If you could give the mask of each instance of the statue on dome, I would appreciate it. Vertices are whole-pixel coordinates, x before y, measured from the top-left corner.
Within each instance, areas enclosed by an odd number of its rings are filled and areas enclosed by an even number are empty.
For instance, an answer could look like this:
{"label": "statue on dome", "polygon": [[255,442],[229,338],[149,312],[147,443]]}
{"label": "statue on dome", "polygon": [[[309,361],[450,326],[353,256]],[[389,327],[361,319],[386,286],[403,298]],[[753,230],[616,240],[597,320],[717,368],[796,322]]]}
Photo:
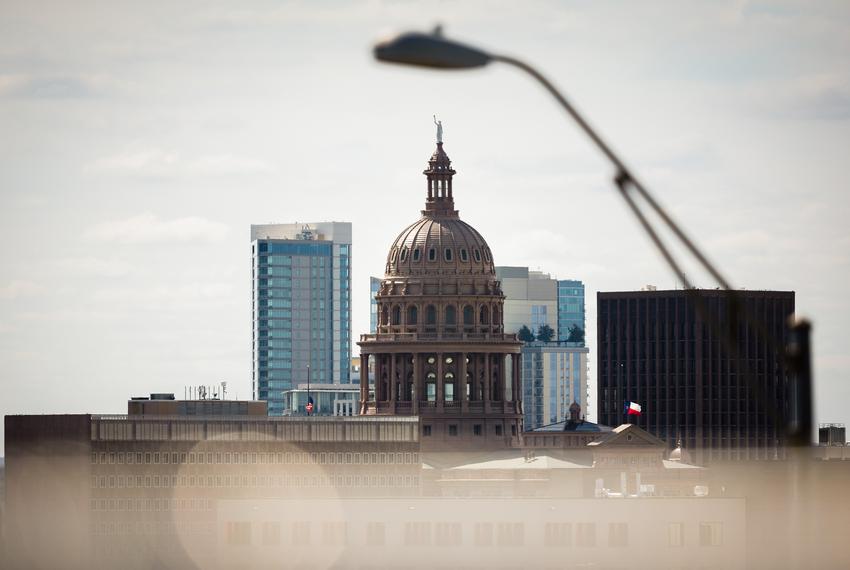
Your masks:
{"label": "statue on dome", "polygon": [[437,140],[438,144],[443,142],[442,137],[443,139],[443,129],[441,121],[437,120],[435,115],[433,116],[434,120],[434,123],[437,127]]}

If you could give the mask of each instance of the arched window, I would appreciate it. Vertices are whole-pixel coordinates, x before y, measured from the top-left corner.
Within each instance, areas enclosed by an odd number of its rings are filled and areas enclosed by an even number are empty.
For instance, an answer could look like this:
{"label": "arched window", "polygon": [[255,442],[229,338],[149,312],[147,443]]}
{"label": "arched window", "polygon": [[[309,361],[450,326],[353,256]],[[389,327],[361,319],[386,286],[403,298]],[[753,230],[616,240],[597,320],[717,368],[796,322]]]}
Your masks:
{"label": "arched window", "polygon": [[501,324],[501,320],[500,311],[498,307],[499,306],[494,306],[493,309],[493,315],[492,324],[498,326]]}
{"label": "arched window", "polygon": [[408,250],[406,246],[401,249],[400,258],[400,262],[405,262],[407,258]]}
{"label": "arched window", "polygon": [[466,249],[462,247],[459,251],[461,261],[464,262],[468,262],[468,253]]}
{"label": "arched window", "polygon": [[464,325],[474,325],[474,312],[471,306],[468,305],[463,308],[463,321]]}
{"label": "arched window", "polygon": [[412,257],[413,262],[418,262],[420,261],[421,251],[418,247],[414,249],[413,248]]}
{"label": "arched window", "polygon": [[430,371],[426,376],[425,392],[427,401],[432,402],[436,401],[436,373]]}
{"label": "arched window", "polygon": [[416,325],[418,321],[418,309],[415,305],[411,305],[408,309],[407,314],[407,325]]}
{"label": "arched window", "polygon": [[389,325],[389,310],[387,306],[383,306],[381,313],[382,313],[381,320],[381,324],[384,325]]}
{"label": "arched window", "polygon": [[428,261],[432,262],[436,261],[437,255],[436,248],[433,247],[429,249],[428,254]]}
{"label": "arched window", "polygon": [[444,374],[444,401],[454,401],[456,396],[455,395],[456,393],[454,379],[454,375],[451,371]]}
{"label": "arched window", "polygon": [[435,306],[429,304],[426,308],[426,317],[425,325],[435,325],[437,318],[437,312]]}
{"label": "arched window", "polygon": [[480,250],[476,248],[473,251],[474,258],[477,263],[481,263],[481,257]]}
{"label": "arched window", "polygon": [[480,308],[479,320],[479,324],[484,325],[489,324],[489,312],[488,307],[485,305]]}
{"label": "arched window", "polygon": [[453,253],[451,248],[445,248],[444,253],[445,259],[447,262],[451,262],[453,258]]}
{"label": "arched window", "polygon": [[450,305],[446,307],[445,314],[445,323],[448,325],[456,325],[456,311],[455,307]]}
{"label": "arched window", "polygon": [[392,316],[392,324],[395,325],[399,325],[401,320],[401,308],[398,304],[393,307]]}
{"label": "arched window", "polygon": [[393,248],[391,252],[390,258],[390,262],[393,263],[395,262],[398,250],[396,249],[398,248]]}

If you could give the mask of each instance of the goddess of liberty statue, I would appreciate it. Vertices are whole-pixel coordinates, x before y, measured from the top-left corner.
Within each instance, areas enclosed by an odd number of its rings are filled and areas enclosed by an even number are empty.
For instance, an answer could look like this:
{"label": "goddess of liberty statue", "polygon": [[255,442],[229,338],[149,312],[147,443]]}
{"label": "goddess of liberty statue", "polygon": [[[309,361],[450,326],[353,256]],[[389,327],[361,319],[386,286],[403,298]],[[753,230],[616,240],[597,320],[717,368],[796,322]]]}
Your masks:
{"label": "goddess of liberty statue", "polygon": [[438,144],[443,142],[443,129],[441,121],[437,120],[435,115],[433,117],[434,119],[434,123],[437,127],[437,132],[436,136]]}

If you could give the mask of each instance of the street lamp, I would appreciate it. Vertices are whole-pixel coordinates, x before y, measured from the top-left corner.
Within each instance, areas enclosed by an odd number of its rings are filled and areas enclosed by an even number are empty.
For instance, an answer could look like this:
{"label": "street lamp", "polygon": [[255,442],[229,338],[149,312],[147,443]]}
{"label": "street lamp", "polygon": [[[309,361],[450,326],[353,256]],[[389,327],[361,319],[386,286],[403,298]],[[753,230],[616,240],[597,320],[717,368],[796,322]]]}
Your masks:
{"label": "street lamp", "polygon": [[[729,323],[737,322],[738,317],[753,325],[776,353],[783,356],[783,363],[790,375],[789,410],[775,410],[772,405],[762,406],[777,426],[784,424],[789,443],[806,447],[812,440],[811,382],[810,351],[810,322],[803,320],[789,324],[791,344],[787,347],[781,346],[758,318],[748,314],[746,309],[738,301],[734,290],[724,276],[710,262],[705,255],[675,222],[625,164],[591,127],[560,91],[538,71],[526,63],[512,57],[496,54],[445,38],[441,27],[437,26],[432,33],[406,32],[375,44],[374,53],[375,59],[384,62],[447,70],[458,70],[480,68],[495,62],[511,65],[530,75],[546,89],[615,167],[614,182],[620,194],[670,268],[688,291],[698,313],[720,339],[733,358],[738,359],[738,348],[732,333],[707,310],[679,263],[637,203],[632,191],[658,216],[680,243],[716,281],[726,291]],[[755,398],[766,404],[764,391],[745,369],[744,375]]]}

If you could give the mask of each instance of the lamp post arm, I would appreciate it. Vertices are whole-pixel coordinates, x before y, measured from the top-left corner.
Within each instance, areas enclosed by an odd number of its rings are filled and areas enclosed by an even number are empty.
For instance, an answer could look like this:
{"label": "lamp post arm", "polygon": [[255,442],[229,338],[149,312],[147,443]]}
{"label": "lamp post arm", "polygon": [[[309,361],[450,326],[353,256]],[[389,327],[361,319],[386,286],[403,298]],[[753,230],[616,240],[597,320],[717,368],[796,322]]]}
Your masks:
{"label": "lamp post arm", "polygon": [[[714,278],[723,289],[728,290],[732,289],[729,283],[711,263],[696,245],[673,220],[651,195],[647,189],[638,181],[622,161],[592,128],[573,106],[546,77],[534,68],[522,61],[509,56],[499,55],[491,55],[492,60],[508,64],[520,69],[533,77],[549,92],[616,168],[616,183],[622,188],[629,184],[635,188],[652,209],[664,222],[687,249]],[[685,278],[674,262],[671,267],[680,278]],[[658,245],[655,236],[650,235],[654,242]]]}

